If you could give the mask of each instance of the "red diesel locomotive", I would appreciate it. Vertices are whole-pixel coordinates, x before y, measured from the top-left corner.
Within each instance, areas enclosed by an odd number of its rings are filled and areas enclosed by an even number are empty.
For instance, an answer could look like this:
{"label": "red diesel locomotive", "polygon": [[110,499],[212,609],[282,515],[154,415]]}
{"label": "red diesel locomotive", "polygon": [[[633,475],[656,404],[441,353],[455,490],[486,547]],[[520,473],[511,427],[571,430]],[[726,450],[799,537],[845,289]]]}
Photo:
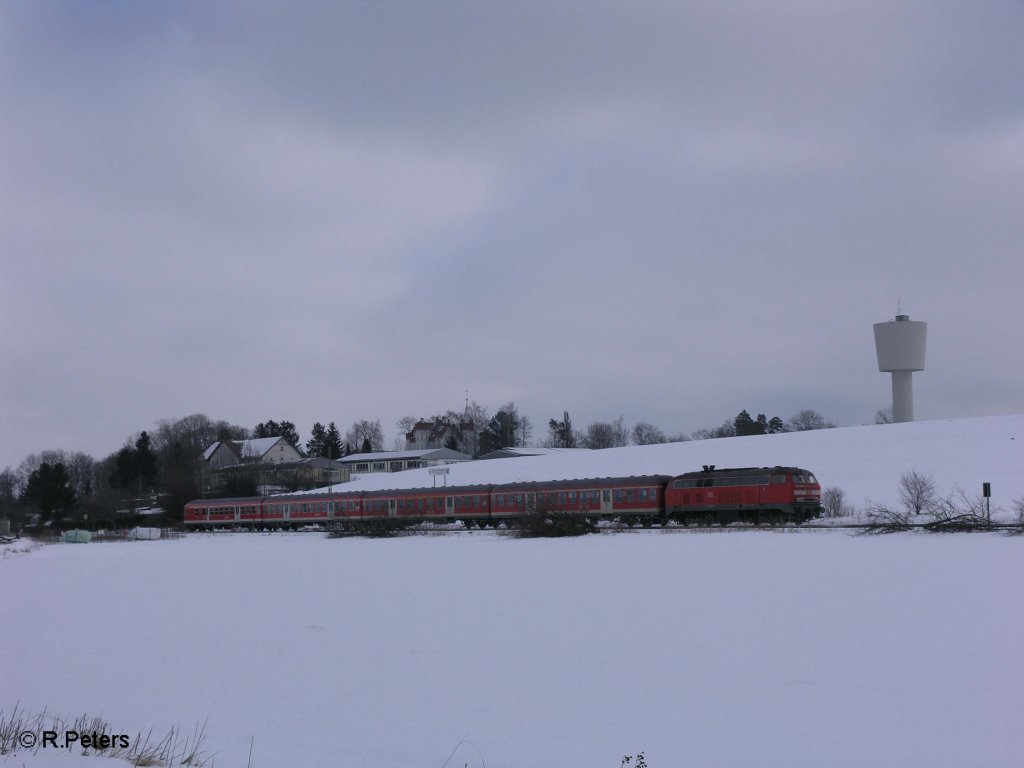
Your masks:
{"label": "red diesel locomotive", "polygon": [[702,471],[673,476],[659,475],[392,490],[314,492],[256,498],[199,499],[186,504],[184,522],[187,528],[242,527],[296,527],[314,524],[329,525],[386,519],[411,521],[460,521],[495,525],[531,512],[568,512],[596,518],[649,522],[675,520],[688,525],[725,525],[737,522],[756,524],[808,521],[820,512],[820,486],[812,473],[796,467],[774,467],[719,469],[706,465]]}

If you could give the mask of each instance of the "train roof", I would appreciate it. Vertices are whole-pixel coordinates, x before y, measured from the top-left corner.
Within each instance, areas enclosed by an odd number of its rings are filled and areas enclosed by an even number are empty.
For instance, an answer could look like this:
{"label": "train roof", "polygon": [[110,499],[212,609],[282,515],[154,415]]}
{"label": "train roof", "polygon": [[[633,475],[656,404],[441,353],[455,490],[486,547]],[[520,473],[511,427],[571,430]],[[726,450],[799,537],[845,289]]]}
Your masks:
{"label": "train roof", "polygon": [[719,469],[711,465],[701,470],[684,473],[675,477],[685,478],[725,476],[741,474],[762,474],[766,473],[783,474],[809,473],[809,471],[798,467],[790,466],[756,467],[723,468]]}
{"label": "train roof", "polygon": [[260,497],[205,499],[192,502],[230,505],[251,504],[255,500],[270,502],[314,502],[322,499],[374,497],[400,497],[438,495],[468,495],[530,491],[556,490],[560,488],[601,488],[642,484],[665,484],[675,476],[657,474],[594,478],[567,479],[540,481],[523,481],[499,484],[454,485],[419,488],[400,488],[369,491],[363,490],[336,490],[317,493],[307,492]]}

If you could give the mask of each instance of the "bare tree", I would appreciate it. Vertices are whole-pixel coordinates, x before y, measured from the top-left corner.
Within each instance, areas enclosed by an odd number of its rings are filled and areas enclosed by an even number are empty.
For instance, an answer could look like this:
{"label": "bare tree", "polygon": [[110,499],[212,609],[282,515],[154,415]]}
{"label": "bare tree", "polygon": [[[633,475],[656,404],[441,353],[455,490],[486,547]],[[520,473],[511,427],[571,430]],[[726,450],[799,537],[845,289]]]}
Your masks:
{"label": "bare tree", "polygon": [[807,409],[801,411],[788,419],[786,424],[789,431],[807,431],[830,428],[836,427],[835,423],[826,421],[822,415],[816,411]]}
{"label": "bare tree", "polygon": [[845,493],[841,488],[835,487],[828,487],[823,490],[821,496],[821,501],[823,512],[823,517],[829,518],[833,518],[849,516],[853,513],[853,509],[845,503]]}
{"label": "bare tree", "polygon": [[646,422],[639,422],[632,428],[632,439],[634,444],[638,445],[657,444],[664,443],[668,441],[663,431],[651,424]]}
{"label": "bare tree", "polygon": [[901,475],[899,493],[901,502],[907,513],[918,515],[924,512],[929,512],[935,510],[937,499],[937,493],[935,483],[931,478],[919,473],[915,469]]}
{"label": "bare tree", "polygon": [[1016,524],[1021,527],[1017,533],[1024,532],[1024,495],[1013,500],[1012,505],[1017,515]]}
{"label": "bare tree", "polygon": [[893,411],[892,407],[888,407],[877,410],[874,419],[874,424],[886,424],[893,423]]}
{"label": "bare tree", "polygon": [[516,438],[518,446],[527,446],[533,434],[533,425],[529,418],[524,415],[520,415]]}
{"label": "bare tree", "polygon": [[19,466],[20,484],[22,488],[31,474],[39,469],[44,462],[52,466],[62,464],[69,477],[71,486],[79,498],[88,496],[100,485],[97,481],[98,469],[97,463],[93,457],[81,452],[72,452],[61,449],[43,451],[38,454],[32,454],[26,457]]}
{"label": "bare tree", "polygon": [[406,434],[412,431],[413,428],[418,421],[417,417],[409,416],[403,416],[396,423],[396,428],[399,432],[400,436],[404,441]]}
{"label": "bare tree", "polygon": [[345,438],[348,444],[354,446],[357,451],[368,442],[371,452],[383,451],[384,447],[383,431],[379,420],[371,421],[361,420],[354,423]]}
{"label": "bare tree", "polygon": [[472,456],[479,456],[481,448],[481,436],[491,420],[488,409],[473,401],[469,401],[462,412],[450,410],[443,415],[433,417],[432,421],[436,423],[444,422],[449,425],[449,430],[448,440],[452,442],[448,447],[459,450]]}
{"label": "bare tree", "polygon": [[698,430],[692,433],[693,440],[713,439],[727,437],[732,437],[736,435],[735,426],[732,420],[727,420],[719,426],[715,428],[707,428]]}
{"label": "bare tree", "polygon": [[6,501],[10,502],[17,498],[20,494],[23,486],[23,481],[19,473],[7,466],[0,474],[0,501]]}
{"label": "bare tree", "polygon": [[629,435],[624,423],[624,419],[621,416],[613,422],[594,422],[588,426],[583,438],[583,446],[594,450],[616,447],[628,445]]}

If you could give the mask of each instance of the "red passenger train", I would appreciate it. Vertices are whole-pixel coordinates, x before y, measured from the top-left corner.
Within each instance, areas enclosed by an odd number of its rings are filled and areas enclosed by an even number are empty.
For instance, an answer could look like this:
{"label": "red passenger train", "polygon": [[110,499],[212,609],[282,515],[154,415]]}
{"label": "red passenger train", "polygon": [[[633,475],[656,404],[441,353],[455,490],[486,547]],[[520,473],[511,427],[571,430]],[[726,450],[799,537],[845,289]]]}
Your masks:
{"label": "red passenger train", "polygon": [[820,486],[811,472],[797,467],[774,467],[719,469],[706,465],[703,470],[675,476],[659,475],[392,490],[315,492],[257,498],[204,499],[186,503],[184,521],[187,528],[242,527],[296,527],[314,524],[330,525],[351,524],[376,520],[462,522],[497,525],[530,513],[573,513],[592,518],[621,519],[633,522],[666,522],[672,519],[688,525],[724,525],[739,522],[754,524],[808,521],[820,512]]}

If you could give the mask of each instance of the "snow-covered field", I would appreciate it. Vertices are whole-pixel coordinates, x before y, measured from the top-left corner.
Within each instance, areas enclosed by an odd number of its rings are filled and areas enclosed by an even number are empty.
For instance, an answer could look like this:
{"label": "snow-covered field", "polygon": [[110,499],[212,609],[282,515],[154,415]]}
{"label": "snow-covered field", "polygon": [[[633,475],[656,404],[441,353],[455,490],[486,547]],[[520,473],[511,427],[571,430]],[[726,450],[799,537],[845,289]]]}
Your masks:
{"label": "snow-covered field", "polygon": [[[650,768],[665,766],[1018,766],[1024,751],[1024,586],[1024,538],[995,534],[853,536],[837,531],[692,533],[647,531],[558,540],[517,540],[487,533],[374,540],[329,540],[317,534],[197,534],[175,541],[49,546],[0,560],[0,580],[5,586],[0,672],[1,707],[103,716],[120,733],[206,724],[207,746],[216,751],[215,766],[236,766],[257,766],[439,766],[485,766],[618,766],[623,755],[643,751]],[[0,766],[101,765],[104,760],[61,754],[52,749],[0,759]]]}
{"label": "snow-covered field", "polygon": [[[642,750],[650,768],[669,766],[923,766],[943,768],[1020,766],[1024,741],[1024,535],[913,533],[857,538],[843,531],[637,531],[564,540],[514,540],[492,532],[375,540],[329,540],[318,534],[195,534],[180,540],[35,547],[20,542],[0,548],[0,721],[13,710],[105,717],[116,734],[179,729],[186,735],[203,722],[215,766],[247,766],[258,768],[294,766],[440,767],[611,766]],[[449,484],[687,471],[701,466],[799,465],[815,471],[824,486],[841,486],[852,504],[897,502],[899,475],[912,469],[932,477],[943,496],[958,486],[975,496],[984,480],[993,483],[993,506],[1004,518],[1024,492],[1024,415],[843,429],[483,462],[453,467]],[[0,766],[58,768],[107,762],[51,749],[0,757]],[[431,484],[425,469],[359,481],[362,487]]]}

